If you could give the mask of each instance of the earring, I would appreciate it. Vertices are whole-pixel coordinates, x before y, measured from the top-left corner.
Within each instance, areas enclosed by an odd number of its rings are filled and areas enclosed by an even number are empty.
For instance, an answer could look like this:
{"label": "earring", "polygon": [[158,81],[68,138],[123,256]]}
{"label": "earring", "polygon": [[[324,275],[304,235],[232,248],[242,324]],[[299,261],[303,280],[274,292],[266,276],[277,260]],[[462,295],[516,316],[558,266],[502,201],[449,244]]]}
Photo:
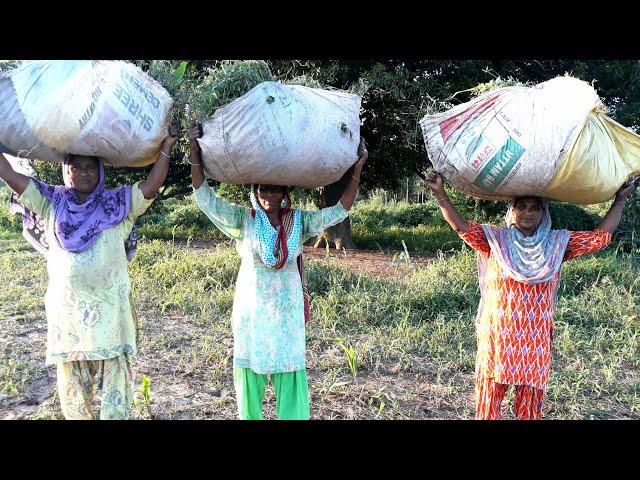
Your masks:
{"label": "earring", "polygon": [[281,208],[285,208],[286,206],[286,200],[284,197],[281,201],[281,205],[280,203]]}

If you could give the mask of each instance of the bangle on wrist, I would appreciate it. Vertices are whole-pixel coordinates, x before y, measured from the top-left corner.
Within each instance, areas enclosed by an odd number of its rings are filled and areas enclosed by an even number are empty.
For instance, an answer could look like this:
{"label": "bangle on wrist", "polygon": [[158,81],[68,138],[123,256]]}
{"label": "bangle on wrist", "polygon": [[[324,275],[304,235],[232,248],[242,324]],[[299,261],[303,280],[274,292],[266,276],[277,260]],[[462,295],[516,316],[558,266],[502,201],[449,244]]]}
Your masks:
{"label": "bangle on wrist", "polygon": [[357,181],[360,182],[360,177],[356,177],[353,175],[352,174],[352,178]]}
{"label": "bangle on wrist", "polygon": [[171,158],[171,156],[167,154],[166,154],[161,148],[160,153],[163,155],[168,158]]}

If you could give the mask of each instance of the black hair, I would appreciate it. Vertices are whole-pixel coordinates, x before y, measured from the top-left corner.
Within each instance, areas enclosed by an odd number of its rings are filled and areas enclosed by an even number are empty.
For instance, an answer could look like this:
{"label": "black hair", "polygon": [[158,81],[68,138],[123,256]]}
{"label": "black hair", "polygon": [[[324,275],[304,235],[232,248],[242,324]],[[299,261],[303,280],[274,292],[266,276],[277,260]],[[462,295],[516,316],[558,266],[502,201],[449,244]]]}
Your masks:
{"label": "black hair", "polygon": [[65,163],[66,163],[70,162],[73,157],[79,156],[83,156],[88,157],[94,159],[97,164],[101,163],[100,162],[100,158],[98,156],[86,155],[75,154],[71,153],[67,153],[65,156]]}
{"label": "black hair", "polygon": [[254,191],[257,195],[259,189],[263,186],[267,186],[271,187],[275,186],[279,187],[282,193],[286,195],[288,193],[292,190],[292,188],[288,186],[277,185],[259,184],[254,184]]}

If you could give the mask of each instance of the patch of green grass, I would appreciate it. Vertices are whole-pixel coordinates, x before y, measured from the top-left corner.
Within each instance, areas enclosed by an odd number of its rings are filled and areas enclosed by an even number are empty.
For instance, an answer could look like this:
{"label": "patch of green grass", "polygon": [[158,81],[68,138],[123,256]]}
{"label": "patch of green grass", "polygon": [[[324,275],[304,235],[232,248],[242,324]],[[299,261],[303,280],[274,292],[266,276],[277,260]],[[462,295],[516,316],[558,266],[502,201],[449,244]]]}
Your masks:
{"label": "patch of green grass", "polygon": [[164,225],[146,224],[141,226],[137,227],[138,235],[151,240],[157,239],[162,240],[189,239],[200,239],[220,241],[229,239],[220,234],[219,230],[214,227],[208,229],[204,229],[197,227],[187,227],[179,226],[169,227]]}
{"label": "patch of green grass", "polygon": [[136,301],[142,308],[155,310],[165,313],[177,312],[187,314],[196,313],[208,317],[227,314],[230,310],[233,299],[233,288],[239,266],[239,258],[229,246],[216,247],[213,252],[197,252],[154,239],[149,243],[142,243],[135,259],[130,266],[130,271],[134,280]]}
{"label": "patch of green grass", "polygon": [[140,235],[152,239],[158,239],[171,240],[175,238],[198,238],[220,240],[227,239],[211,222],[195,203],[191,196],[181,200],[173,198],[152,205],[137,221],[137,228]]}
{"label": "patch of green grass", "polygon": [[33,250],[21,236],[16,240],[0,239],[0,277],[2,281],[2,288],[0,288],[0,317],[20,315],[30,311],[43,309],[44,303],[44,295],[47,283],[47,278],[46,262],[43,256]]}
{"label": "patch of green grass", "polygon": [[17,233],[21,231],[22,223],[22,219],[20,215],[9,214],[8,201],[11,191],[4,185],[0,187],[0,238],[2,238],[8,234]]}
{"label": "patch of green grass", "polygon": [[458,250],[461,245],[458,235],[447,225],[421,225],[412,227],[392,226],[373,229],[364,224],[353,222],[352,227],[352,237],[357,247],[363,249],[375,250],[382,249],[403,250],[403,240],[410,251],[425,253],[434,253],[440,250]]}
{"label": "patch of green grass", "polygon": [[17,360],[10,358],[0,358],[0,394],[5,394],[9,396],[14,396],[23,393],[25,384],[30,380],[38,373],[40,369],[32,364],[21,360]]}

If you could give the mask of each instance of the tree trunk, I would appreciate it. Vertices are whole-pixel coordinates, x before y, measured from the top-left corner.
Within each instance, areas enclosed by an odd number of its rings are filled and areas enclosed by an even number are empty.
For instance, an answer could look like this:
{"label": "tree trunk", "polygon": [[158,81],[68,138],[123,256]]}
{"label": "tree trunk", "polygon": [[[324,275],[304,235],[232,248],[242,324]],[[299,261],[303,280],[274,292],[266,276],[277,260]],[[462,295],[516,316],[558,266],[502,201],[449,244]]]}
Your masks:
{"label": "tree trunk", "polygon": [[[328,240],[330,248],[333,243],[336,249],[341,250],[342,248],[349,249],[356,249],[355,245],[352,240],[351,235],[351,231],[350,216],[343,221],[325,230],[322,234],[317,237],[313,247],[316,248],[325,248]],[[352,171],[350,168],[340,180],[323,188],[320,194],[319,208],[324,208],[333,206],[337,204],[352,177]]]}

